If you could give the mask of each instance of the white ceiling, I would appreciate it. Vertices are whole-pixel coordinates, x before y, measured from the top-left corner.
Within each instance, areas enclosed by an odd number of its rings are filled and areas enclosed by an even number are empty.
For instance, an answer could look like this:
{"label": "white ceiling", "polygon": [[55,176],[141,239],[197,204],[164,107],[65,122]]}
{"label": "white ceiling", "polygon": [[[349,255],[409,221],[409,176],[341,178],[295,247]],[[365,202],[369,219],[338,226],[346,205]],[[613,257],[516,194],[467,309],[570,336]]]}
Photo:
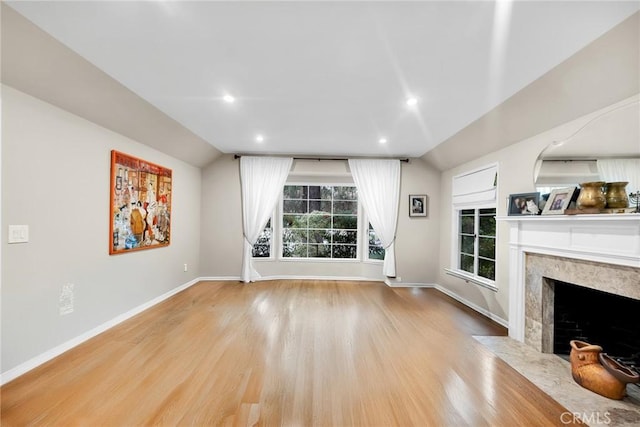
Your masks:
{"label": "white ceiling", "polygon": [[[143,98],[223,152],[333,156],[421,156],[480,117],[639,9],[640,2],[582,1],[442,2],[169,2],[97,2],[12,2],[6,2],[14,9]],[[415,110],[407,108],[403,101],[411,94],[420,100]],[[231,106],[221,99],[226,92],[238,98]],[[253,139],[258,132],[266,138],[261,144]],[[377,141],[382,137],[388,138],[385,145]]]}

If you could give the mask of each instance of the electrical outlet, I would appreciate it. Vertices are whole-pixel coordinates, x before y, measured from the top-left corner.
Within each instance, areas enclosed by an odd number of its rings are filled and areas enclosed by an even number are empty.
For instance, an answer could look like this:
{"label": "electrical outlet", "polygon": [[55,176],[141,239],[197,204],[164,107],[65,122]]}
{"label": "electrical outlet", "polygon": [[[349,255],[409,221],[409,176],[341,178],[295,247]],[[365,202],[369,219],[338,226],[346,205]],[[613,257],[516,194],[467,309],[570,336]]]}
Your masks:
{"label": "electrical outlet", "polygon": [[9,225],[8,236],[8,244],[19,243],[27,243],[29,240],[29,225]]}
{"label": "electrical outlet", "polygon": [[188,265],[186,262],[184,265],[184,272],[187,272],[188,270]]}

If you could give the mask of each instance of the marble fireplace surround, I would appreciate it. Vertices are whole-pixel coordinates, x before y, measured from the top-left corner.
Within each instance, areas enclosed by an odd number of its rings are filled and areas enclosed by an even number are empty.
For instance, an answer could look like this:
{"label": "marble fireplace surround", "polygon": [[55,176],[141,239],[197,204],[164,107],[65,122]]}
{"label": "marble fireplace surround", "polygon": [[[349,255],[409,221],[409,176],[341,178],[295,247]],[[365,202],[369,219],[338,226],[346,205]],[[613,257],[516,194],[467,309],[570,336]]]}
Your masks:
{"label": "marble fireplace surround", "polygon": [[547,279],[559,280],[640,300],[640,214],[602,214],[598,215],[521,216],[501,217],[496,219],[509,223],[509,259],[510,263],[509,284],[509,336],[542,352],[552,352],[553,308],[548,309],[544,303],[552,301],[553,295]]}
{"label": "marble fireplace surround", "polygon": [[538,351],[545,353],[553,353],[554,348],[554,292],[550,282],[556,280],[631,298],[640,301],[640,269],[632,267],[609,264],[531,253],[526,253],[525,289],[525,331],[524,342]]}

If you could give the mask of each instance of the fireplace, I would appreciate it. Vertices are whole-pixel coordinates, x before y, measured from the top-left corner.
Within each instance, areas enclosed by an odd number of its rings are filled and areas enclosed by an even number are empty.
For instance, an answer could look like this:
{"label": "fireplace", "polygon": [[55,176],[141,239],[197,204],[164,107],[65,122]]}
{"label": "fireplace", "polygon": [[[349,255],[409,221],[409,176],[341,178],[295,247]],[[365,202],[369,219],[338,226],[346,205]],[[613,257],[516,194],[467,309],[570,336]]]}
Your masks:
{"label": "fireplace", "polygon": [[612,357],[635,371],[640,373],[640,329],[639,325],[640,301],[625,297],[560,281],[546,280],[545,284],[551,288],[549,292],[553,293],[553,353],[568,357],[570,350],[569,341],[575,339],[599,345]]}
{"label": "fireplace", "polygon": [[[554,353],[555,341],[555,320],[560,316],[568,313],[556,312],[557,306],[556,300],[559,290],[561,299],[566,299],[571,310],[580,311],[579,307],[585,296],[597,296],[596,307],[589,308],[588,322],[594,323],[598,322],[598,303],[604,303],[605,297],[616,299],[620,298],[629,306],[640,307],[640,272],[639,268],[547,255],[527,253],[525,264],[525,343],[545,353]],[[638,321],[631,318],[631,325],[637,327]],[[612,324],[606,319],[607,326]],[[629,311],[634,314],[640,311]],[[588,321],[582,320],[583,324]]]}
{"label": "fireplace", "polygon": [[545,353],[553,353],[553,293],[548,281],[559,281],[622,296],[640,301],[640,214],[599,215],[498,217],[499,221],[507,222],[509,226],[509,336]]}

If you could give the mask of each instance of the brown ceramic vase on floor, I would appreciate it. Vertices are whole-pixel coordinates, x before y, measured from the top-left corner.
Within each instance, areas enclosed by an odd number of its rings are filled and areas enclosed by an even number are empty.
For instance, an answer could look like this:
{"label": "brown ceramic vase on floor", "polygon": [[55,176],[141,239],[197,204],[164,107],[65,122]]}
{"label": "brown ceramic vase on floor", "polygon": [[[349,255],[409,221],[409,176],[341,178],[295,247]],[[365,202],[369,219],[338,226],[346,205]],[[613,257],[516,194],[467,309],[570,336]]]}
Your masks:
{"label": "brown ceramic vase on floor", "polygon": [[605,362],[607,367],[603,366],[602,359],[602,347],[577,340],[570,341],[571,348],[570,357],[572,375],[575,381],[583,387],[603,396],[613,399],[620,400],[626,395],[626,384],[633,381],[633,373],[622,366],[609,357],[605,355]]}

